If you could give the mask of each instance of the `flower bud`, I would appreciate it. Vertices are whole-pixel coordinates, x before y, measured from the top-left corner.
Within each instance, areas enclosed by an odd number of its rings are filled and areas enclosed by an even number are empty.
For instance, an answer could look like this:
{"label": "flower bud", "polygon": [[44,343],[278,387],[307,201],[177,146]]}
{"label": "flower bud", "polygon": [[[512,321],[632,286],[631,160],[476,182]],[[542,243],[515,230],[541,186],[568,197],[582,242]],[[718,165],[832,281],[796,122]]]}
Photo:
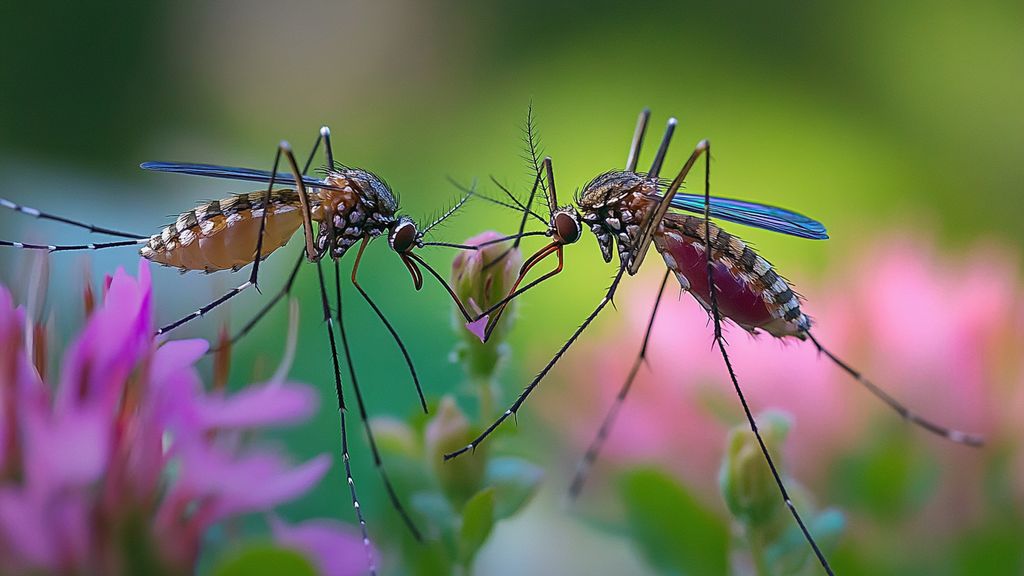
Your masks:
{"label": "flower bud", "polygon": [[419,445],[416,433],[409,425],[400,419],[388,416],[377,416],[371,418],[369,424],[379,448],[384,453],[401,455],[410,459],[419,453]]}
{"label": "flower bud", "polygon": [[484,474],[486,459],[479,448],[475,453],[465,454],[455,459],[444,461],[443,455],[465,447],[472,439],[472,433],[468,419],[456,404],[452,396],[446,395],[441,401],[433,417],[428,423],[425,430],[425,440],[426,456],[433,467],[440,486],[455,508],[459,510],[464,502],[479,489]]}
{"label": "flower bud", "polygon": [[[783,503],[779,495],[777,486],[755,436],[746,423],[733,428],[730,433],[727,453],[719,472],[719,485],[728,509],[747,529],[764,533],[772,533],[784,527],[784,516]],[[757,417],[761,434],[777,466],[780,461],[782,446],[791,425],[791,417],[781,412],[769,411]]]}
{"label": "flower bud", "polygon": [[[452,282],[457,295],[467,306],[471,313],[479,314],[502,300],[508,293],[515,281],[523,262],[521,252],[516,248],[511,248],[511,242],[502,242],[488,245],[474,251],[467,250],[458,254],[453,261],[452,272]],[[514,312],[515,303],[513,300],[503,312],[501,321],[492,334],[491,338],[501,340],[508,331]],[[464,244],[475,246],[501,238],[502,234],[492,231],[487,231],[465,241]],[[460,315],[456,320],[461,324],[462,320]]]}
{"label": "flower bud", "polygon": [[[504,299],[514,284],[522,264],[522,254],[517,248],[512,249],[508,241],[485,246],[475,251],[463,251],[456,256],[452,265],[452,285],[457,295],[471,314],[478,315]],[[506,338],[512,327],[517,303],[513,299],[504,310],[498,309],[476,322],[465,324],[465,320],[457,310],[455,314],[455,325],[462,339],[456,351],[457,358],[465,365],[470,376],[487,378],[493,374],[501,355],[500,343]],[[464,241],[469,245],[478,245],[503,237],[498,232],[488,231]],[[501,315],[486,344],[482,342],[485,329],[490,318],[494,318],[501,310]]]}

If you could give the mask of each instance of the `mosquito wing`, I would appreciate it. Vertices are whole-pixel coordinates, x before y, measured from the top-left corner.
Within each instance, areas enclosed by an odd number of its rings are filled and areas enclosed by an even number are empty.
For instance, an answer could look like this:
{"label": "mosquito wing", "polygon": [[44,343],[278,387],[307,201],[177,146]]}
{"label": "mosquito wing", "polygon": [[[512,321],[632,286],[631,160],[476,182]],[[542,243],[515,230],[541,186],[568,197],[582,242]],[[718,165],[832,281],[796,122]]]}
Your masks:
{"label": "mosquito wing", "polygon": [[[255,169],[191,163],[157,162],[146,162],[139,165],[142,169],[155,171],[185,174],[235,180],[259,182],[270,182],[272,172],[268,171]],[[323,180],[309,176],[303,176],[303,183],[308,187],[324,189],[338,189]],[[276,184],[296,186],[295,177],[290,173],[279,172],[273,177]]]}
{"label": "mosquito wing", "polygon": [[[827,239],[828,235],[824,224],[798,213],[772,206],[752,202],[715,197],[710,197],[710,213],[712,217],[736,223],[808,239]],[[704,195],[679,193],[671,200],[670,207],[699,214],[704,214]]]}

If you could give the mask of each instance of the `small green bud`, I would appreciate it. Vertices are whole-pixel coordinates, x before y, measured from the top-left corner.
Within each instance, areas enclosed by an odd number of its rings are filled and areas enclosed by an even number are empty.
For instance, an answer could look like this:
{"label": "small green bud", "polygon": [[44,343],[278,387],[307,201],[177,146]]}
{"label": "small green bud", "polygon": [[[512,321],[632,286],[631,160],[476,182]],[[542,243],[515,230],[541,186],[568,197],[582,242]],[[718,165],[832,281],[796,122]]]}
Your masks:
{"label": "small green bud", "polygon": [[453,460],[444,461],[443,455],[465,447],[472,439],[472,433],[468,419],[458,407],[453,397],[447,394],[441,400],[434,416],[427,424],[425,432],[425,442],[426,454],[443,491],[456,510],[460,509],[467,499],[479,490],[485,472],[486,460],[482,447],[474,453],[465,454]]}
{"label": "small green bud", "polygon": [[370,419],[369,424],[379,448],[387,453],[399,454],[406,457],[412,457],[418,453],[418,442],[416,432],[402,420],[388,416],[377,416]]}
{"label": "small green bud", "polygon": [[[774,479],[755,436],[747,424],[733,427],[730,433],[727,453],[719,472],[719,485],[728,509],[749,531],[756,531],[766,535],[784,527],[784,506]],[[791,425],[791,418],[782,412],[767,412],[757,417],[759,429],[767,447],[777,465],[781,459],[781,448]]]}

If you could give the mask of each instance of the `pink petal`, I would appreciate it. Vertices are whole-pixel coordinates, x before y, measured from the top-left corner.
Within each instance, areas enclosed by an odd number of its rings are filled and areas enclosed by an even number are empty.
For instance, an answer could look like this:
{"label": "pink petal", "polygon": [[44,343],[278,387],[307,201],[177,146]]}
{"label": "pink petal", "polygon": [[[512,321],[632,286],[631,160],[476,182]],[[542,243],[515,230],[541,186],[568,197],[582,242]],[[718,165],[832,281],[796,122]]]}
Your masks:
{"label": "pink petal", "polygon": [[105,470],[109,461],[114,424],[101,409],[93,407],[72,409],[58,415],[36,410],[26,410],[23,416],[25,443],[24,463],[27,487],[45,498],[72,489],[88,485],[98,481]]}
{"label": "pink petal", "polygon": [[175,340],[166,342],[159,347],[154,355],[153,362],[150,368],[150,379],[154,381],[159,382],[183,370],[191,369],[200,358],[205,354],[209,347],[208,341],[201,339],[190,339],[188,340]]}
{"label": "pink petal", "polygon": [[71,405],[96,401],[110,410],[120,398],[124,382],[150,347],[152,342],[152,328],[148,271],[148,267],[141,267],[139,280],[131,278],[120,268],[111,281],[102,306],[91,316],[85,328],[65,354],[57,398],[57,411],[67,410]]}
{"label": "pink petal", "polygon": [[90,514],[91,503],[85,499],[72,495],[61,498],[52,508],[52,522],[51,527],[60,548],[60,561],[63,566],[85,566],[94,554],[93,535],[94,528]]}
{"label": "pink petal", "polygon": [[330,467],[330,457],[324,454],[295,467],[290,467],[279,455],[269,452],[259,452],[241,456],[226,453],[218,448],[204,445],[199,442],[193,442],[181,447],[179,452],[182,462],[182,473],[176,489],[192,494],[196,499],[211,501],[211,522],[233,515],[265,510],[299,497],[307,492],[320,481]]}
{"label": "pink petal", "polygon": [[[341,522],[321,519],[308,521],[293,525],[289,525],[276,516],[271,516],[270,523],[275,541],[305,553],[323,576],[357,576],[366,573],[369,565],[363,540],[357,529]],[[376,550],[371,548],[375,565],[378,561]]]}
{"label": "pink petal", "polygon": [[155,351],[150,370],[150,380],[147,398],[147,409],[152,419],[151,425],[172,428],[176,433],[190,434],[203,432],[197,426],[198,418],[196,405],[202,389],[202,383],[194,366],[195,362],[208,350],[208,343],[204,340],[195,339],[166,342]]}
{"label": "pink petal", "polygon": [[314,413],[317,407],[318,396],[314,388],[303,384],[273,382],[260,385],[252,385],[229,397],[208,396],[197,403],[198,424],[206,429],[215,428],[228,429],[251,428],[296,423],[304,420]]}
{"label": "pink petal", "polygon": [[466,328],[473,334],[479,338],[482,343],[485,342],[485,331],[488,323],[489,315],[486,315],[476,320],[465,324]]}
{"label": "pink petal", "polygon": [[56,569],[58,560],[55,545],[45,526],[45,519],[44,505],[30,498],[26,491],[0,487],[0,541],[5,542],[5,553],[11,553],[14,557],[3,561],[4,566],[18,562],[32,568],[48,570]]}

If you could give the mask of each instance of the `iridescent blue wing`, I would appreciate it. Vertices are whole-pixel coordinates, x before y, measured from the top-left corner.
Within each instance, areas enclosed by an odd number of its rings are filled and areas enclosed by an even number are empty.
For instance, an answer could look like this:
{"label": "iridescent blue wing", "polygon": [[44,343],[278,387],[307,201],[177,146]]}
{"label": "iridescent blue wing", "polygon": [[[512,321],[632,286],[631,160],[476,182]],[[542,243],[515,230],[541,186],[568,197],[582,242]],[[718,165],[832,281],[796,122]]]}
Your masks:
{"label": "iridescent blue wing", "polygon": [[[825,226],[817,221],[795,212],[772,206],[752,202],[715,197],[710,197],[711,217],[767,230],[809,239],[827,239],[828,235]],[[704,195],[677,193],[670,203],[670,207],[703,215],[704,211]]]}
{"label": "iridescent blue wing", "polygon": [[[271,177],[270,171],[247,168],[191,163],[157,162],[145,162],[139,166],[146,170],[202,176],[224,179],[258,182],[269,182]],[[303,176],[303,183],[309,187],[324,189],[338,189],[323,180],[309,176]],[[295,179],[291,173],[278,172],[273,178],[276,184],[295,186]]]}

